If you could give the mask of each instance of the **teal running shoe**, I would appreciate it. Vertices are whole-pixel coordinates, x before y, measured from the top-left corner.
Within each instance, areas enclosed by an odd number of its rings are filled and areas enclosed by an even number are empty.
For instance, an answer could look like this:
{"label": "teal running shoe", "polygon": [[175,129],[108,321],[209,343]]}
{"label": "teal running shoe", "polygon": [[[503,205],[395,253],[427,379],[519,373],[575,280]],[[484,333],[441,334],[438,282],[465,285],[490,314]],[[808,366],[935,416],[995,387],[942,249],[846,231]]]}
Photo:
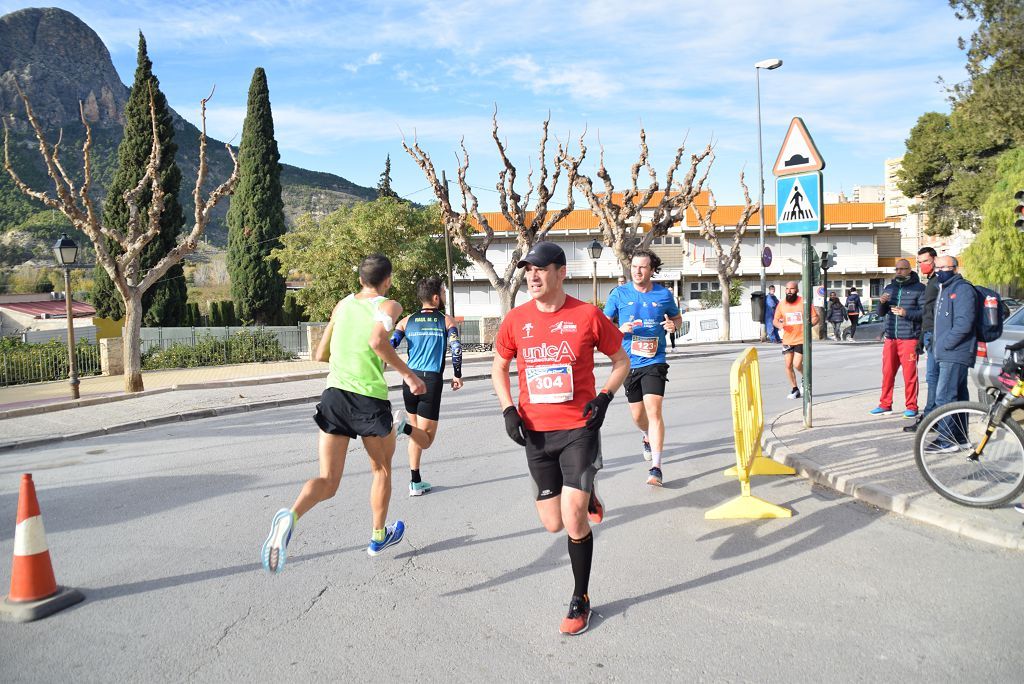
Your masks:
{"label": "teal running shoe", "polygon": [[420,496],[430,491],[432,487],[430,483],[425,481],[419,482],[410,482],[409,487],[409,496]]}
{"label": "teal running shoe", "polygon": [[286,560],[287,552],[287,546],[290,541],[295,521],[294,515],[290,509],[282,508],[274,516],[269,534],[262,548],[261,555],[264,569],[270,572],[278,573],[282,571]]}

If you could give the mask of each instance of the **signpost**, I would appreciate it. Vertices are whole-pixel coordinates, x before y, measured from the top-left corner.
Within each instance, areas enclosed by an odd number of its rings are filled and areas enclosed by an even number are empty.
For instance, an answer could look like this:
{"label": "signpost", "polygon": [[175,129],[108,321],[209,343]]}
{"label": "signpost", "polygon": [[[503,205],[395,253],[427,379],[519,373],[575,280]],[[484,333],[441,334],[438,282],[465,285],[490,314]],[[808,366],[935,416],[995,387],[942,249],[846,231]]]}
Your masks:
{"label": "signpost", "polygon": [[817,283],[814,278],[820,271],[820,265],[815,263],[818,255],[812,246],[810,236],[821,232],[824,226],[823,183],[822,170],[825,164],[801,117],[793,117],[773,169],[776,178],[776,231],[778,235],[802,235],[803,263],[801,291],[803,295],[803,406],[805,427],[812,427],[812,372],[811,331],[812,289]]}

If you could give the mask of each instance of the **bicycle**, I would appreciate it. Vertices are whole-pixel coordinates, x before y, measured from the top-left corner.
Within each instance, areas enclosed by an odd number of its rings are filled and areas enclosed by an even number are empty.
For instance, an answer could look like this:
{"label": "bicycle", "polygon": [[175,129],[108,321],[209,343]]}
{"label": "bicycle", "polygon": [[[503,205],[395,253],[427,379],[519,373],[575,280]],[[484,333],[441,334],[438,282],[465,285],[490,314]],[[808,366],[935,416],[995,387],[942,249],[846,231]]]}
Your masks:
{"label": "bicycle", "polygon": [[955,402],[939,407],[927,415],[918,430],[915,442],[915,459],[922,476],[937,493],[951,501],[968,507],[993,508],[1008,503],[1024,491],[1024,428],[1012,417],[1015,409],[1024,409],[1024,340],[1007,348],[1001,379],[1004,387],[991,389],[995,401],[990,405],[972,401]]}

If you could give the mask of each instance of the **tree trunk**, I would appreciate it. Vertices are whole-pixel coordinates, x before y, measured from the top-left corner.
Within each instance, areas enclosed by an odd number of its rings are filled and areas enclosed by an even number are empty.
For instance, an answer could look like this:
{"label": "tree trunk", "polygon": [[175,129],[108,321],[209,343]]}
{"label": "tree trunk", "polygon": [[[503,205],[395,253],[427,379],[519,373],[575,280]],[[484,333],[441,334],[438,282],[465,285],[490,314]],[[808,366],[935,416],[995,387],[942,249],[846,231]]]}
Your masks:
{"label": "tree trunk", "polygon": [[722,326],[721,341],[729,341],[731,337],[731,318],[730,309],[731,305],[730,296],[730,278],[719,271],[718,278],[722,294]]}
{"label": "tree trunk", "polygon": [[496,287],[499,295],[502,314],[503,318],[515,305],[515,301],[519,290],[516,282],[515,287],[503,284]]}
{"label": "tree trunk", "polygon": [[142,392],[144,388],[141,372],[141,327],[143,312],[141,293],[133,291],[130,297],[125,297],[125,323],[123,333],[123,349],[125,393]]}

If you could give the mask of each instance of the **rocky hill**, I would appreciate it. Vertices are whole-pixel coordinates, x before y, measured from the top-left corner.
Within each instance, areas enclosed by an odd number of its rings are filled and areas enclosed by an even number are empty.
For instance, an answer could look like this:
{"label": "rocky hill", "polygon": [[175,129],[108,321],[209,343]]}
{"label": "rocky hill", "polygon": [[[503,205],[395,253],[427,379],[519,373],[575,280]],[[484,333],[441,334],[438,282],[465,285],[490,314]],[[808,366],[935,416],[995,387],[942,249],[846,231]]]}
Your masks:
{"label": "rocky hill", "polygon": [[[52,189],[14,84],[21,85],[52,142],[63,132],[62,159],[69,172],[81,178],[81,146],[85,131],[78,114],[80,101],[93,133],[94,200],[100,202],[113,173],[123,125],[123,111],[129,92],[113,66],[109,52],[97,34],[73,14],[57,8],[23,9],[0,17],[0,114],[9,127],[11,160],[24,181],[41,191]],[[18,193],[6,173],[0,173],[0,266],[17,263],[41,251],[45,254],[54,238],[52,213]],[[346,202],[374,199],[377,192],[334,175],[282,164],[282,180],[286,217],[290,221],[305,212],[326,213]],[[192,217],[191,192],[197,174],[199,129],[172,111],[178,148],[177,161],[183,173],[182,200],[188,217]],[[209,138],[207,150],[210,168],[207,178],[211,189],[230,174],[231,162],[223,143]],[[208,239],[215,244],[226,244],[226,202],[222,201],[208,229]],[[153,67],[159,78],[160,64]]]}

